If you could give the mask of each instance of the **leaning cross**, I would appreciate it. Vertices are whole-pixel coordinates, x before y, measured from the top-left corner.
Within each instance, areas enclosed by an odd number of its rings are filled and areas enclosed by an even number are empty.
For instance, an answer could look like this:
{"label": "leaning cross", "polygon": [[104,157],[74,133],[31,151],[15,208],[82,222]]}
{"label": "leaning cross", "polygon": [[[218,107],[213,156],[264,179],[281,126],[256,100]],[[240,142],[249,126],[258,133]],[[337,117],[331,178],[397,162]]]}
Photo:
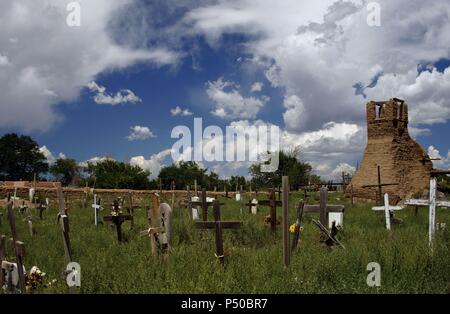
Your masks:
{"label": "leaning cross", "polygon": [[328,205],[327,202],[328,194],[328,190],[325,186],[320,189],[320,204],[318,205],[304,205],[304,213],[315,212],[319,212],[320,214],[320,221],[323,226],[327,226],[329,225],[328,220],[328,214],[331,212],[339,212],[343,213],[345,211],[345,207],[342,205]]}
{"label": "leaning cross", "polygon": [[218,200],[214,200],[213,204],[214,218],[214,222],[208,222],[204,221],[195,223],[195,227],[199,229],[215,229],[216,254],[216,256],[220,261],[223,267],[224,265],[224,253],[223,246],[222,229],[237,229],[242,226],[242,222],[238,221],[221,221],[220,204]]}
{"label": "leaning cross", "polygon": [[113,206],[113,210],[110,216],[104,216],[104,221],[111,221],[114,225],[115,223],[117,234],[117,238],[119,242],[122,242],[122,232],[121,227],[122,223],[133,218],[130,214],[124,215],[120,212],[119,208],[119,204],[117,200],[115,200]]}
{"label": "leaning cross", "polygon": [[69,227],[69,218],[67,214],[63,192],[62,188],[60,185],[57,190],[58,202],[59,208],[59,212],[57,218],[61,228],[63,236],[64,250],[67,264],[72,262],[72,252],[69,233],[70,232]]}
{"label": "leaning cross", "polygon": [[319,221],[312,219],[313,223],[319,228],[321,232],[325,234],[328,238],[328,240],[324,242],[329,246],[336,244],[340,245],[341,247],[345,249],[344,245],[336,238],[337,230],[334,220],[332,226],[331,231],[330,231]]}
{"label": "leaning cross", "polygon": [[379,164],[377,167],[378,182],[377,184],[369,185],[364,185],[361,187],[366,188],[377,187],[378,189],[377,200],[380,204],[381,203],[382,195],[382,187],[387,186],[392,186],[399,185],[399,183],[381,183],[381,172]]}
{"label": "leaning cross", "polygon": [[372,208],[372,210],[377,211],[384,211],[385,213],[386,227],[387,230],[391,230],[391,222],[393,221],[394,211],[402,210],[404,208],[401,206],[393,206],[389,205],[389,197],[387,193],[384,196],[384,206],[377,206]]}
{"label": "leaning cross", "polygon": [[101,198],[99,196],[97,199],[97,194],[94,194],[94,201],[92,205],[92,208],[94,208],[94,223],[97,227],[100,222],[99,211],[102,210],[101,202]]}
{"label": "leaning cross", "polygon": [[429,200],[415,199],[408,199],[405,201],[405,205],[411,205],[418,206],[429,207],[429,245],[431,246],[433,242],[435,232],[436,220],[435,222],[436,215],[435,213],[436,207],[450,208],[450,201],[436,201],[436,189],[437,191],[436,185],[437,185],[435,175],[430,180],[430,191]]}
{"label": "leaning cross", "polygon": [[281,207],[282,205],[282,201],[278,200],[276,200],[275,194],[275,190],[272,188],[270,192],[270,195],[268,200],[260,200],[258,201],[258,205],[271,207],[270,208],[270,220],[271,230],[274,231],[276,230],[277,219],[276,216],[276,211],[277,207]]}
{"label": "leaning cross", "polygon": [[[19,280],[18,284],[19,288],[22,292],[25,292],[25,276],[23,270],[24,245],[24,242],[18,241],[14,213],[12,208],[12,204],[10,201],[7,206],[8,216],[12,237],[12,243],[16,259],[18,274]],[[11,278],[11,275],[8,277]]]}
{"label": "leaning cross", "polygon": [[298,242],[300,234],[301,224],[304,208],[304,201],[302,200],[300,200],[297,210],[296,222],[295,224],[294,235],[291,248],[291,253],[295,250],[298,244]]}

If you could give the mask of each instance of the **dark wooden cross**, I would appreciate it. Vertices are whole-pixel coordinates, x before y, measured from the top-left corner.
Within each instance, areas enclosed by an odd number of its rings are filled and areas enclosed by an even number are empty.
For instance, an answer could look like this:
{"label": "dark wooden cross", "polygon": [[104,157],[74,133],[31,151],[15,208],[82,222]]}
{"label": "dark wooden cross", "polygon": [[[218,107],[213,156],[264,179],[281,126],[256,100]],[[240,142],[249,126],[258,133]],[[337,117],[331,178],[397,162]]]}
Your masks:
{"label": "dark wooden cross", "polygon": [[297,247],[300,234],[301,224],[304,208],[304,201],[302,200],[301,199],[297,208],[296,222],[295,224],[294,235],[291,248],[291,253],[293,253],[296,248]]}
{"label": "dark wooden cross", "polygon": [[282,224],[283,246],[283,264],[286,270],[290,263],[290,251],[289,246],[290,242],[289,227],[289,187],[290,189],[289,182],[289,176],[282,176],[282,189],[283,193],[282,198]]}
{"label": "dark wooden cross", "polygon": [[[201,206],[202,210],[202,221],[206,222],[207,220],[207,214],[208,208],[209,206],[213,206],[214,202],[207,202],[206,197],[206,189],[204,188],[203,187],[202,192],[201,200],[197,202],[193,202],[191,201],[189,202],[190,210],[191,212],[193,206]],[[224,204],[220,204],[218,205],[222,205]]]}
{"label": "dark wooden cross", "polygon": [[[12,202],[9,202],[7,206],[9,224],[11,229],[12,239],[12,245],[14,250],[16,261],[19,279],[18,284],[19,289],[23,292],[25,292],[25,275],[23,271],[23,258],[25,254],[24,243],[18,240],[16,228],[15,219],[14,213],[12,207]],[[9,277],[11,278],[11,274]]]}
{"label": "dark wooden cross", "polygon": [[47,199],[40,199],[39,203],[38,204],[37,209],[39,212],[39,219],[42,220],[43,220],[43,211],[47,209],[48,207]]}
{"label": "dark wooden cross", "polygon": [[364,185],[361,187],[366,188],[376,187],[378,188],[377,199],[377,203],[380,204],[382,203],[383,195],[382,191],[382,187],[387,186],[392,186],[399,185],[399,183],[381,183],[381,172],[379,164],[377,167],[377,184],[369,185]]}
{"label": "dark wooden cross", "polygon": [[238,221],[221,221],[220,204],[218,200],[214,200],[213,204],[214,218],[214,222],[208,222],[204,221],[195,223],[195,227],[199,229],[215,229],[216,254],[216,256],[219,260],[222,266],[224,266],[224,255],[223,244],[222,229],[237,229],[242,226],[242,222]]}
{"label": "dark wooden cross", "polygon": [[303,213],[307,213],[314,212],[319,212],[320,216],[320,221],[322,225],[327,226],[328,226],[328,213],[331,212],[344,212],[346,208],[342,205],[331,205],[327,204],[328,193],[328,189],[326,187],[322,187],[320,190],[320,204],[318,205],[304,205]]}
{"label": "dark wooden cross", "polygon": [[252,209],[253,207],[258,205],[258,201],[254,202],[252,201],[254,200],[251,200],[247,203],[243,205],[248,206],[248,212],[251,213],[252,213]]}
{"label": "dark wooden cross", "polygon": [[271,230],[274,231],[276,230],[277,219],[276,215],[276,211],[277,207],[281,207],[282,205],[282,201],[276,199],[275,193],[275,189],[273,187],[270,191],[270,195],[268,200],[258,200],[258,205],[271,207],[270,208],[270,220]]}
{"label": "dark wooden cross", "polygon": [[0,288],[4,286],[4,283],[5,279],[3,274],[2,265],[3,261],[6,261],[6,236],[4,235],[0,235]]}
{"label": "dark wooden cross", "polygon": [[60,185],[57,189],[59,211],[57,219],[60,225],[63,237],[64,250],[65,252],[66,264],[72,263],[72,251],[69,233],[70,232],[69,225],[69,218],[67,214],[67,209],[65,203],[65,199],[63,193],[62,187]]}
{"label": "dark wooden cross", "polygon": [[228,190],[227,185],[224,185],[225,194],[224,197],[227,198],[231,198],[228,193]]}
{"label": "dark wooden cross", "polygon": [[128,194],[128,198],[129,206],[126,208],[128,212],[131,216],[132,217],[130,221],[131,229],[135,228],[134,227],[134,213],[135,209],[137,209],[141,207],[137,205],[133,205],[133,199],[132,192],[129,192]]}
{"label": "dark wooden cross", "polygon": [[121,227],[122,223],[128,220],[132,220],[132,216],[129,214],[124,215],[120,212],[118,200],[115,200],[113,205],[113,209],[112,214],[108,216],[104,216],[104,221],[111,221],[116,227],[117,234],[117,238],[119,242],[122,242],[122,232]]}
{"label": "dark wooden cross", "polygon": [[20,205],[19,210],[21,214],[24,214],[28,209],[28,205],[25,204],[25,200],[22,200],[22,205]]}

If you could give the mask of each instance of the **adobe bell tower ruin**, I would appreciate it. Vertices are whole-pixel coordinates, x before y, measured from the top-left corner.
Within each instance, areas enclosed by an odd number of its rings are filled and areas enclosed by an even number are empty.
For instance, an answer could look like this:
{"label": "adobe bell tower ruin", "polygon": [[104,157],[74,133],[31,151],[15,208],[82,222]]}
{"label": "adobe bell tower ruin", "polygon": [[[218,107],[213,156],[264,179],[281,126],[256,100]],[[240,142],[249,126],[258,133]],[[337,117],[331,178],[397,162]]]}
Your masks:
{"label": "adobe bell tower ruin", "polygon": [[[394,98],[387,101],[379,102],[370,101],[366,106],[368,141],[360,167],[354,175],[350,184],[346,190],[346,196],[350,196],[352,188],[354,197],[358,199],[375,200],[379,197],[379,187],[375,186],[380,182],[387,185],[382,186],[382,193],[388,193],[391,202],[397,202],[405,198],[429,189],[430,172],[433,168],[433,164],[425,150],[415,141],[411,138],[408,132],[408,105],[402,100]],[[380,180],[378,176],[378,166],[380,170]]]}

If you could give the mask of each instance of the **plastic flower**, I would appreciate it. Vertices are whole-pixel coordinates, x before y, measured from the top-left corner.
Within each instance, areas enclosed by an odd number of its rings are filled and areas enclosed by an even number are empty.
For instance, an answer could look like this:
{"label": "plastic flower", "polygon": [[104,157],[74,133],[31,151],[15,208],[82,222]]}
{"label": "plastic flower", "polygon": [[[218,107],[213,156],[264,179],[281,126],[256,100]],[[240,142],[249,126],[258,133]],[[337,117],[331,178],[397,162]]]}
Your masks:
{"label": "plastic flower", "polygon": [[289,229],[290,233],[295,233],[296,225],[297,224],[292,224]]}

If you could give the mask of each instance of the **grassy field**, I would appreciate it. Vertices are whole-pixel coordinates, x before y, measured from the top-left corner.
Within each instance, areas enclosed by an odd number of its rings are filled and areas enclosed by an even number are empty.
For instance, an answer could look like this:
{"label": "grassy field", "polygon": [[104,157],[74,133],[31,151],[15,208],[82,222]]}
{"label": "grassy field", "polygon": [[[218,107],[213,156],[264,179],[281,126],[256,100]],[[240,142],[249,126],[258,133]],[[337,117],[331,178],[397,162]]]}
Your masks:
{"label": "grassy field", "polygon": [[[439,232],[433,254],[428,247],[428,210],[423,207],[415,217],[412,207],[395,214],[405,221],[402,225],[394,225],[391,233],[384,228],[384,212],[372,212],[369,205],[361,204],[352,207],[337,193],[329,193],[329,203],[346,204],[344,227],[337,236],[347,248],[327,248],[319,242],[320,232],[310,220],[319,216],[311,213],[304,217],[304,231],[301,235],[299,246],[292,256],[290,268],[284,271],[282,264],[282,237],[280,227],[273,234],[263,221],[268,212],[268,207],[260,207],[257,216],[249,215],[245,206],[241,213],[241,203],[221,198],[227,204],[222,207],[222,220],[243,220],[243,228],[239,230],[224,230],[225,261],[226,267],[224,271],[215,257],[214,230],[195,230],[186,209],[175,208],[173,216],[173,251],[167,260],[151,256],[149,238],[139,236],[139,232],[147,228],[145,209],[138,209],[135,213],[135,228],[131,231],[129,221],[122,225],[127,242],[121,244],[117,243],[115,230],[107,223],[96,228],[93,223],[93,209],[70,208],[70,232],[75,261],[81,265],[81,293],[450,293],[450,236],[448,230]],[[55,285],[41,288],[34,293],[67,293],[68,289],[61,274],[65,267],[62,235],[56,221],[57,209],[53,208],[44,213],[45,220],[33,219],[37,235],[31,238],[22,215],[17,212],[16,217],[19,237],[26,245],[25,265],[28,271],[35,264],[46,274],[45,283],[57,278]],[[378,262],[381,266],[381,287],[367,287],[366,278],[369,273],[366,269],[368,262]],[[450,227],[450,210],[437,209],[437,222],[444,222]],[[294,193],[290,199],[290,224],[295,222],[295,208],[300,196]],[[1,209],[3,220],[0,233],[10,235],[5,209]],[[8,242],[8,257],[12,260],[12,252]],[[105,215],[111,211],[108,207],[100,214]],[[308,203],[317,202],[315,195]]]}

